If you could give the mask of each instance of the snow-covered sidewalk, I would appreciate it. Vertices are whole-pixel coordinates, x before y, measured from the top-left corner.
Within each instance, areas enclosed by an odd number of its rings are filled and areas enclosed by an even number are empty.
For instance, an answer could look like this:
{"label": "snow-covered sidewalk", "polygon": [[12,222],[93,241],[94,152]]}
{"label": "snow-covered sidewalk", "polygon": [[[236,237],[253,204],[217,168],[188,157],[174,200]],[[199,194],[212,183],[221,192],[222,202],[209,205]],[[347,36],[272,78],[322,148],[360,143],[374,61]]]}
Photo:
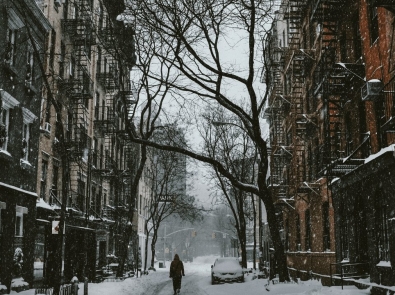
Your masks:
{"label": "snow-covered sidewalk", "polygon": [[[246,275],[245,279],[245,283],[235,283],[211,285],[211,265],[214,261],[215,257],[202,257],[195,259],[194,263],[184,263],[186,276],[183,278],[181,294],[196,295],[237,295],[241,294],[250,295],[259,295],[263,294],[284,295],[288,294],[297,295],[355,295],[370,294],[369,289],[365,290],[360,290],[352,286],[345,286],[343,291],[340,287],[323,287],[320,282],[315,280],[297,283],[281,284],[270,285],[266,289],[267,279],[255,279],[253,274]],[[90,283],[88,289],[88,295],[147,295],[172,294],[172,284],[168,274],[170,262],[166,262],[166,268],[159,268],[155,271],[151,271],[149,275],[145,275],[138,278],[135,277],[126,279],[121,282],[104,282],[96,284]],[[34,295],[34,290],[29,290],[18,293],[13,292],[10,294],[29,295]],[[79,295],[83,295],[84,291],[83,284],[80,284]]]}

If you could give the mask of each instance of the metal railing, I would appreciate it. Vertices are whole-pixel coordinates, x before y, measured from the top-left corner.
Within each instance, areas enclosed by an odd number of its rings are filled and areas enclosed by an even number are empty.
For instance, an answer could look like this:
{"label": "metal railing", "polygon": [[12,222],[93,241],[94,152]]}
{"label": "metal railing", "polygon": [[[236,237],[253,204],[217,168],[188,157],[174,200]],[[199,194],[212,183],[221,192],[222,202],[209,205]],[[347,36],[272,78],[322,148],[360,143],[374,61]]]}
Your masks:
{"label": "metal railing", "polygon": [[[73,295],[72,284],[65,284],[67,285],[62,285],[60,286],[59,295]],[[36,288],[34,294],[37,295],[53,295],[54,290],[52,289],[54,288]],[[75,295],[77,295],[76,293]]]}
{"label": "metal railing", "polygon": [[[351,279],[355,279],[367,277],[369,276],[369,264],[367,263],[334,263],[330,264],[330,277],[331,279],[330,283],[332,287],[333,279],[336,277],[340,278],[341,282],[342,290],[344,285],[344,280]],[[340,267],[340,273],[337,274],[332,272],[332,267],[335,266]]]}

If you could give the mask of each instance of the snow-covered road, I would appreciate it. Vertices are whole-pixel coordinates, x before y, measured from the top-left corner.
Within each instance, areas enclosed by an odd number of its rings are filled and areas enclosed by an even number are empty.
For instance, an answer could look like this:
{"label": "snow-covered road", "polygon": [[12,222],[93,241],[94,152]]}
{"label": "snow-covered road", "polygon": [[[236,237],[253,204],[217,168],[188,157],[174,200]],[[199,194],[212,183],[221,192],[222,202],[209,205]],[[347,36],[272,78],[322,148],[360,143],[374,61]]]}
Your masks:
{"label": "snow-covered road", "polygon": [[[195,259],[193,263],[184,263],[186,276],[182,280],[181,294],[196,295],[263,295],[349,295],[365,295],[370,293],[369,289],[365,290],[359,290],[352,286],[345,286],[343,291],[340,287],[323,287],[319,281],[308,281],[299,283],[279,284],[269,286],[270,291],[267,291],[265,286],[267,283],[267,279],[254,279],[252,274],[245,275],[245,283],[231,283],[211,285],[211,266],[216,258],[208,256]],[[89,286],[88,295],[173,295],[172,281],[169,277],[169,267],[170,263],[167,262],[165,268],[157,268],[157,270],[138,278],[128,278],[121,282],[104,282],[96,284],[90,282]],[[27,295],[34,295],[34,289],[18,293],[13,292],[10,294]],[[78,295],[84,295],[84,287],[81,283]]]}

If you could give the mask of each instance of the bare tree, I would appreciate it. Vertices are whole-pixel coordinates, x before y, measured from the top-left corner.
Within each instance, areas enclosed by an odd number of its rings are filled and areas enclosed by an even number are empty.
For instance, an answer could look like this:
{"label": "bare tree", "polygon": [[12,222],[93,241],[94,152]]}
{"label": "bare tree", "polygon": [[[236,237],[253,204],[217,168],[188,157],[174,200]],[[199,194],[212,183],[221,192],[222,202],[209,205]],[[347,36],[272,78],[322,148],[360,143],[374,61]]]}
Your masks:
{"label": "bare tree", "polygon": [[[192,222],[201,218],[201,212],[203,209],[198,208],[195,202],[195,198],[186,193],[186,179],[192,175],[186,170],[186,157],[180,154],[170,151],[151,149],[151,156],[152,159],[150,176],[153,184],[151,202],[149,205],[149,215],[146,221],[145,226],[148,240],[148,234],[152,233],[152,238],[151,247],[152,257],[150,263],[150,267],[154,267],[155,248],[158,237],[158,231],[161,224],[171,215],[177,215],[182,219]],[[161,143],[177,140],[183,141],[182,130],[179,130],[173,126],[172,129],[166,130],[172,132],[161,132],[155,136],[156,141],[163,142]],[[148,243],[146,243],[145,256],[147,260]]]}
{"label": "bare tree", "polygon": [[[218,114],[212,111],[207,110],[203,120],[207,120],[201,132],[204,139],[204,145],[207,155],[220,162],[227,170],[232,172],[240,181],[254,185],[256,179],[255,166],[258,162],[256,150],[250,138],[240,125],[236,118],[225,118],[223,114]],[[215,179],[213,188],[219,192],[219,196],[222,201],[229,209],[232,217],[231,221],[236,230],[240,245],[243,268],[247,266],[247,253],[246,249],[247,241],[247,228],[250,218],[254,211],[251,206],[252,194],[239,189],[219,173],[217,169],[213,169],[212,179]]]}
{"label": "bare tree", "polygon": [[[172,93],[184,113],[188,113],[198,103],[217,104],[237,116],[246,132],[255,146],[260,159],[257,176],[257,186],[244,182],[215,159],[184,147],[174,147],[146,141],[138,137],[132,138],[135,142],[148,144],[156,148],[176,151],[213,165],[220,175],[227,178],[236,187],[242,191],[258,195],[265,205],[279,271],[280,281],[289,280],[284,249],[280,236],[278,223],[276,219],[274,203],[266,183],[268,164],[267,144],[262,131],[262,116],[268,92],[260,93],[256,85],[262,70],[258,65],[262,60],[256,56],[262,57],[264,48],[258,49],[265,42],[267,25],[272,13],[273,1],[262,0],[237,1],[233,0],[213,1],[185,1],[165,0],[141,1],[130,0],[128,4],[137,34],[144,34],[145,40],[153,38],[159,45],[152,51],[161,69],[166,65],[168,73],[164,78],[162,71],[149,71],[149,78],[164,83]],[[240,46],[245,45],[235,58],[229,57],[226,47],[230,50]],[[241,91],[236,94],[230,89],[230,85],[240,87]],[[241,64],[234,59],[241,60],[245,56],[245,62]]]}

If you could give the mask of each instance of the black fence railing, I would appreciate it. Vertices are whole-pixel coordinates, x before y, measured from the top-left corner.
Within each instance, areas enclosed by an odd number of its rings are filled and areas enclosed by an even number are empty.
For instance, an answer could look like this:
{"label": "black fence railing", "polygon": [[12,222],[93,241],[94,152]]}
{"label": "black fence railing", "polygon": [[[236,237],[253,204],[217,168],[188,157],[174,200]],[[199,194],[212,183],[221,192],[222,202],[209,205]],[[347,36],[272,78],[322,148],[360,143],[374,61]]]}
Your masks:
{"label": "black fence railing", "polygon": [[[330,264],[330,269],[331,287],[335,279],[340,279],[342,288],[343,290],[344,285],[344,281],[352,279],[356,279],[365,278],[369,276],[369,264],[367,263],[334,263]],[[339,272],[340,270],[340,273],[333,273],[333,267],[336,267]]]}

